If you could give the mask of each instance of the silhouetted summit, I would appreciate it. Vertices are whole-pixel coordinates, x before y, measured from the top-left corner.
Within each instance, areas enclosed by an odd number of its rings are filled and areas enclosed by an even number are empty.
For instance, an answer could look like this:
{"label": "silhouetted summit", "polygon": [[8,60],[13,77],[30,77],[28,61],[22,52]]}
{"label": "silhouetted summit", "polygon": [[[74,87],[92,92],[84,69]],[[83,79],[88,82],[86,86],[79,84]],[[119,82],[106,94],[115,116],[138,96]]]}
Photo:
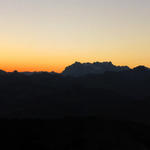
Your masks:
{"label": "silhouetted summit", "polygon": [[[6,138],[5,148],[13,139],[16,143],[22,145],[22,143],[18,140],[23,139],[23,145],[30,147],[27,143],[28,140],[33,147],[31,149],[64,149],[73,150],[77,149],[81,150],[88,149],[88,143],[92,145],[90,149],[117,149],[113,144],[115,142],[117,147],[121,146],[125,149],[138,149],[139,145],[142,146],[142,150],[149,145],[150,123],[150,75],[150,70],[144,66],[139,66],[133,69],[126,66],[116,66],[109,62],[105,62],[101,63],[97,62],[93,63],[83,63],[77,62],[66,68],[64,72],[60,74],[53,72],[10,72],[0,71],[0,117],[8,120],[15,119],[23,120],[26,119],[38,119],[43,121],[33,123],[29,122],[28,127],[25,122],[18,124],[10,125],[9,122],[4,122],[1,118],[1,134],[3,130],[3,134]],[[40,140],[38,141],[34,140],[37,135]],[[133,144],[134,147],[128,146],[129,142]],[[10,135],[9,142],[7,132]],[[47,145],[42,143],[46,141],[47,141]],[[43,144],[47,147],[43,148]],[[47,134],[48,138],[44,135]],[[3,140],[5,138],[1,136]],[[55,145],[58,148],[54,148]]]}
{"label": "silhouetted summit", "polygon": [[148,67],[142,66],[138,66],[132,69],[135,71],[146,71],[150,70]]}
{"label": "silhouetted summit", "polygon": [[85,63],[75,62],[75,63],[67,67],[66,68],[63,72],[62,74],[66,76],[73,76],[75,77],[82,76],[90,74],[101,74],[107,71],[112,71],[117,72],[122,71],[129,70],[131,69],[127,66],[116,66],[111,63],[113,62],[99,62],[89,63]]}
{"label": "silhouetted summit", "polygon": [[6,74],[6,72],[2,70],[0,70],[0,75],[2,75]]}
{"label": "silhouetted summit", "polygon": [[[106,62],[102,63],[96,62],[92,64],[90,63],[81,63],[77,62],[71,66],[71,67],[74,72],[74,68],[81,71],[81,74],[77,73],[78,77],[74,78],[74,74],[71,76],[64,76],[61,74],[45,72],[23,73],[16,72],[0,74],[0,117],[7,117],[47,117],[58,116],[85,115],[87,116],[93,114],[99,115],[104,114],[112,115],[113,112],[115,117],[119,115],[123,118],[123,116],[130,118],[130,116],[139,120],[145,117],[148,121],[150,116],[146,117],[149,112],[150,105],[149,101],[150,95],[149,91],[150,89],[150,71],[135,71],[127,67],[115,66],[110,62]],[[93,74],[87,75],[91,69],[93,72]],[[138,67],[138,70],[143,70],[143,67]],[[125,111],[128,113],[121,112],[120,109]]]}

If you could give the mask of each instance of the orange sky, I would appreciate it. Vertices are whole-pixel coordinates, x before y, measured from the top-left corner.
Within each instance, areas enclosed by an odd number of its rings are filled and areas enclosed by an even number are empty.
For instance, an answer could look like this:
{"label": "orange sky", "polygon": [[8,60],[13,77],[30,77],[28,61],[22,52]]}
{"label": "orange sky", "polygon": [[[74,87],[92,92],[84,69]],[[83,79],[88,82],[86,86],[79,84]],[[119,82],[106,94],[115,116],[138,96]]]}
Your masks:
{"label": "orange sky", "polygon": [[60,72],[67,66],[77,61],[84,62],[107,61],[111,61],[116,65],[127,65],[134,68],[137,65],[145,65],[150,67],[150,0],[144,0],[140,1],[134,0],[91,0],[47,0],[6,0],[4,1],[0,1],[0,69],[8,71],[18,70],[19,71],[53,71]]}

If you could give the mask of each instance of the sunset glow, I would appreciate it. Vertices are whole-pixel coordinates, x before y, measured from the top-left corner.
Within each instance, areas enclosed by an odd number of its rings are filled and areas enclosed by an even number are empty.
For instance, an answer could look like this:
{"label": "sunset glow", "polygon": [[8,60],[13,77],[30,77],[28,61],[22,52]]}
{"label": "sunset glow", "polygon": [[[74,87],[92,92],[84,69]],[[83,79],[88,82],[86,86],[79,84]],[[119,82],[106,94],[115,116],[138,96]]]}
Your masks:
{"label": "sunset glow", "polygon": [[137,65],[145,65],[150,67],[150,0],[72,0],[1,0],[0,3],[0,69],[8,71],[12,71],[16,70],[21,71],[52,71],[61,72],[66,66],[78,61],[82,62],[109,61],[116,65],[127,65],[130,67],[134,67]]}

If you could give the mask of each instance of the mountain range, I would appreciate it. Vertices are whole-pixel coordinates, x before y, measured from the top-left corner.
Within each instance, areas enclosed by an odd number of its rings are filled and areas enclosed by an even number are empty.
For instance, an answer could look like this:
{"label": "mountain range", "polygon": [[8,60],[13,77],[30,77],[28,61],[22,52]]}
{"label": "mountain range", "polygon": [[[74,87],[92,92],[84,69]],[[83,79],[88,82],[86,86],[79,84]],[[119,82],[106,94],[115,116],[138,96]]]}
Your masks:
{"label": "mountain range", "polygon": [[[34,74],[49,73],[51,75],[59,75],[75,77],[79,77],[87,75],[98,74],[104,74],[106,72],[114,72],[131,71],[146,71],[150,70],[150,68],[143,66],[138,66],[132,69],[130,67],[126,66],[117,66],[112,63],[113,62],[106,62],[108,61],[104,62],[84,63],[76,62],[71,65],[66,67],[62,73],[50,72],[42,72],[44,71],[39,72],[18,72],[27,75],[29,75],[29,76]],[[0,74],[5,74],[6,72],[2,70],[0,70]],[[19,73],[16,71],[15,71],[11,73]]]}
{"label": "mountain range", "polygon": [[113,72],[128,71],[132,70],[137,71],[145,71],[150,69],[144,66],[138,66],[132,69],[127,66],[117,66],[113,64],[111,63],[113,62],[99,62],[89,63],[85,63],[75,62],[75,63],[65,68],[65,70],[61,73],[65,76],[69,76],[76,77],[84,76],[90,74],[102,74],[106,72]]}

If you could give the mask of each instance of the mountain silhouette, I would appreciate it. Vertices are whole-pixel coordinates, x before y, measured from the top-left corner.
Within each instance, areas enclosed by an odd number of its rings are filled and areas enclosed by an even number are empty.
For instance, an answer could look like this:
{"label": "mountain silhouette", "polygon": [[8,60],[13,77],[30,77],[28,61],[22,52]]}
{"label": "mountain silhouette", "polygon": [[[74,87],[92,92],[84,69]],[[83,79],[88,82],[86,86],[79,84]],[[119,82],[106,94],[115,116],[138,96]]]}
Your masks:
{"label": "mountain silhouette", "polygon": [[116,66],[111,63],[113,62],[99,62],[89,63],[85,63],[75,62],[75,63],[65,68],[65,69],[62,74],[65,76],[73,76],[75,77],[82,76],[90,74],[102,74],[108,71],[112,71],[116,72],[123,71],[128,71],[131,69],[127,66]]}
{"label": "mountain silhouette", "polygon": [[[63,76],[78,77],[82,77],[88,75],[93,75],[104,74],[106,72],[131,72],[129,71],[141,72],[150,71],[150,68],[147,67],[142,65],[136,66],[135,68],[131,69],[130,67],[126,66],[119,66],[115,65],[111,62],[107,62],[108,61],[104,62],[100,62],[88,63],[90,62],[84,63],[76,62],[71,65],[67,66],[61,73],[59,73],[52,71],[53,72],[40,71],[28,72],[30,71],[23,72],[19,72],[15,70],[14,72],[8,72],[11,74],[16,74],[20,73],[29,76],[40,74],[47,74],[55,76]],[[0,70],[0,74],[6,74],[7,72]]]}
{"label": "mountain silhouette", "polygon": [[5,148],[11,149],[10,148],[19,146],[19,149],[53,149],[57,150],[64,149],[73,150],[77,149],[81,150],[88,149],[132,149],[150,149],[149,141],[150,127],[150,100],[150,69],[144,66],[138,66],[132,69],[126,66],[116,66],[109,62],[105,62],[101,63],[97,62],[93,63],[83,63],[77,62],[72,65],[67,67],[62,73],[48,72],[20,72],[16,71],[12,72],[7,72],[0,70],[0,101],[1,141]]}
{"label": "mountain silhouette", "polygon": [[150,70],[149,68],[141,65],[139,66],[138,66],[132,69],[135,71],[146,71]]}
{"label": "mountain silhouette", "polygon": [[0,75],[6,74],[6,72],[2,70],[0,70]]}

